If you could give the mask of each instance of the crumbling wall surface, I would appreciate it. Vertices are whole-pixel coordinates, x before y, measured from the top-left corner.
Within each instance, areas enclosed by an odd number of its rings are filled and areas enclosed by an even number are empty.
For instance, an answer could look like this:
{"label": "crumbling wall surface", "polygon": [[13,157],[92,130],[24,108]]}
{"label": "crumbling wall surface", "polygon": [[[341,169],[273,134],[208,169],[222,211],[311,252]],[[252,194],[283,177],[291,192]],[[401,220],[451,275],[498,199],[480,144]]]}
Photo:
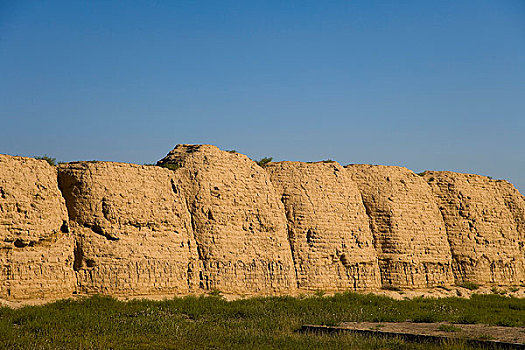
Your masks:
{"label": "crumbling wall surface", "polygon": [[525,198],[510,182],[503,180],[497,180],[496,183],[498,190],[502,197],[514,220],[515,228],[517,235],[517,243],[522,256],[524,260],[523,264],[524,266],[522,272],[522,279],[525,279]]}
{"label": "crumbling wall surface", "polygon": [[293,292],[297,285],[290,247],[287,237],[284,209],[270,181],[269,176],[264,170],[246,156],[233,152],[220,151],[217,147],[207,145],[179,145],[157,164],[170,164],[182,167],[176,171],[182,173],[185,193],[192,216],[194,231],[198,247],[199,257],[203,264],[203,270],[200,276],[200,284],[202,288],[209,290],[217,289],[227,293],[250,294],[284,294]]}
{"label": "crumbling wall surface", "polygon": [[300,288],[333,291],[373,289],[380,287],[380,277],[375,250],[367,216],[357,186],[342,166],[335,162],[325,163],[321,162],[315,163],[287,162],[271,163],[265,167],[284,205],[288,222],[288,235],[290,240]]}
{"label": "crumbling wall surface", "polygon": [[74,289],[74,282],[72,248],[73,241],[69,233],[66,206],[57,185],[57,176],[56,169],[43,160],[5,155],[0,155],[0,298],[17,300],[59,297],[71,294]]}
{"label": "crumbling wall surface", "polygon": [[370,165],[348,165],[347,170],[359,187],[367,212],[370,217],[372,232],[374,236],[382,278],[382,286],[406,288],[427,288],[442,285],[449,285],[454,282],[451,267],[451,254],[444,223],[430,188],[422,178],[406,168],[392,166]]}
{"label": "crumbling wall surface", "polygon": [[179,294],[186,294],[198,288],[196,281],[199,271],[196,245],[193,235],[190,216],[181,189],[180,177],[175,172],[158,167],[106,162],[80,162],[59,165],[59,184],[66,200],[73,232],[76,238],[74,267],[78,280],[78,292],[83,293],[101,293],[115,295]]}
{"label": "crumbling wall surface", "polygon": [[459,281],[471,281],[482,284],[490,284],[513,285],[522,283],[524,279],[523,254],[523,224],[522,209],[523,203],[521,195],[502,182],[478,175],[463,174],[446,171],[426,171],[424,177],[432,189],[444,219],[453,256],[455,277]]}
{"label": "crumbling wall surface", "polygon": [[305,290],[341,291],[346,290],[373,290],[379,287],[425,289],[469,281],[484,285],[519,285],[525,283],[525,198],[508,182],[476,175],[428,171],[418,176],[406,168],[388,166],[350,165],[344,168],[334,162],[303,163],[297,162],[270,163],[263,169],[246,156],[207,145],[179,145],[157,164],[171,168],[107,162],[74,162],[53,167],[43,160],[0,155],[0,301],[51,300],[77,294],[99,293],[118,296],[149,295],[184,295],[217,289],[224,293],[243,295],[292,295]]}

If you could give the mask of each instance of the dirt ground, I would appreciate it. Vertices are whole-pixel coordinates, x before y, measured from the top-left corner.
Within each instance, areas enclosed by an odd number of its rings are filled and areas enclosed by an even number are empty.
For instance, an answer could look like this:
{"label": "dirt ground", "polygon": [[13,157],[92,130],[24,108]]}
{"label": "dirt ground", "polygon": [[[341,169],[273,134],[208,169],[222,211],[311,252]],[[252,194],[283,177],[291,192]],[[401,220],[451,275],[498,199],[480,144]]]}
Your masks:
{"label": "dirt ground", "polygon": [[[381,289],[369,291],[358,292],[356,293],[382,295],[390,297],[396,300],[410,299],[420,297],[442,298],[447,297],[454,297],[469,298],[473,294],[498,294],[511,297],[521,298],[525,298],[525,286],[513,287],[490,287],[482,286],[474,290],[470,290],[466,288],[458,286],[452,286],[450,287],[437,287],[432,289],[420,290],[393,290]],[[13,308],[17,308],[30,305],[41,305],[63,299],[68,298],[48,298],[40,300],[6,300],[0,299],[0,307],[5,306]],[[164,295],[151,295],[113,296],[117,299],[124,300],[144,299],[157,300],[170,299],[174,297],[182,297],[185,295],[180,295],[168,294]],[[290,296],[301,298],[311,296],[318,295],[319,291],[307,290],[298,290]],[[253,297],[258,295],[240,295],[221,293],[221,295],[226,301],[231,301]],[[77,295],[70,296],[70,300],[88,296],[89,295]],[[330,296],[336,294],[332,292],[328,291],[322,295]],[[207,294],[203,291],[194,295],[205,295]]]}
{"label": "dirt ground", "polygon": [[336,326],[304,326],[307,327],[312,327],[308,330],[317,331],[336,331],[345,330],[370,334],[396,336],[410,336],[434,338],[457,338],[496,343],[499,342],[514,345],[525,348],[525,327],[510,327],[492,326],[481,324],[453,324],[444,322],[436,323],[391,322],[347,322]]}

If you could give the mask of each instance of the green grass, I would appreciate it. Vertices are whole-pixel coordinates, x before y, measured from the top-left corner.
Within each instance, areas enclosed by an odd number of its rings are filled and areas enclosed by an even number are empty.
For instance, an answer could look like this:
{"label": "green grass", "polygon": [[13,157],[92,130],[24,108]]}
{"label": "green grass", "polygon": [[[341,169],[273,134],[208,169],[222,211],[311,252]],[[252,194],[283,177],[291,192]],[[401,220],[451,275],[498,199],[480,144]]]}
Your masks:
{"label": "green grass", "polygon": [[456,332],[461,331],[461,328],[457,327],[453,325],[447,324],[443,324],[438,327],[438,330],[448,332]]}
{"label": "green grass", "polygon": [[457,284],[457,286],[471,290],[475,290],[479,288],[480,287],[479,284],[473,282],[467,281],[459,284]]}
{"label": "green grass", "polygon": [[[42,306],[30,306],[18,309],[0,308],[0,349],[7,349],[241,349],[443,349],[443,344],[422,343],[418,344],[395,338],[386,338],[345,334],[306,334],[298,332],[302,324],[319,324],[334,325],[346,321],[397,321],[471,323],[485,323],[494,325],[525,326],[525,300],[497,295],[473,295],[471,299],[449,298],[438,299],[424,298],[397,301],[387,297],[346,293],[333,296],[316,296],[301,298],[284,297],[256,298],[227,302],[220,296],[176,298],[164,301],[154,301],[140,300],[123,302],[107,297],[98,296],[77,300],[66,300]],[[444,345],[448,349],[476,349],[457,339]]]}
{"label": "green grass", "polygon": [[494,286],[494,287],[491,288],[491,292],[494,294],[498,294],[503,295],[507,293],[508,292],[504,289],[500,289]]}

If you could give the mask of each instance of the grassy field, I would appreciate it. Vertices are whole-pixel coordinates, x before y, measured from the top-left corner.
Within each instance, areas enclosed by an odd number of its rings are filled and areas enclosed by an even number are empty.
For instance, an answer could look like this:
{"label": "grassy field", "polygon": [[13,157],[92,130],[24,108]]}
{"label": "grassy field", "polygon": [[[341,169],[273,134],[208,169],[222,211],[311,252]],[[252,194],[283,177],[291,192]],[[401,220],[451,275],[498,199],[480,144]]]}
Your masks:
{"label": "grassy field", "polygon": [[480,323],[509,326],[525,326],[525,300],[497,295],[474,295],[471,299],[449,298],[437,299],[425,298],[397,301],[386,297],[346,293],[333,296],[317,296],[300,298],[284,297],[254,298],[227,302],[219,296],[178,298],[164,301],[139,300],[126,302],[99,296],[77,300],[66,300],[42,306],[31,306],[18,309],[0,308],[0,349],[7,349],[253,349],[444,349],[474,349],[461,341],[444,344],[421,343],[417,344],[401,340],[345,334],[327,335],[304,334],[297,331],[302,324],[320,324],[333,325],[346,321],[400,321],[429,322],[448,321],[456,323]]}

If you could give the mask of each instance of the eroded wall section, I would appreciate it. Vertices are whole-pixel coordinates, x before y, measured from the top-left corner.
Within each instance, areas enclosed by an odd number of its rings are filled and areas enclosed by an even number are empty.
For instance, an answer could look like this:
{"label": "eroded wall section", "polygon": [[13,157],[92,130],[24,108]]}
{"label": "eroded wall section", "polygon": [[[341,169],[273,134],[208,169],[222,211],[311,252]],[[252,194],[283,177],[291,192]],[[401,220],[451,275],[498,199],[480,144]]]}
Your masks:
{"label": "eroded wall section", "polygon": [[[517,243],[522,256],[525,260],[525,198],[510,182],[503,180],[497,180],[496,183],[498,190],[511,214],[514,220],[517,236]],[[523,271],[522,279],[525,279],[525,271]]]}
{"label": "eroded wall section", "polygon": [[470,281],[482,284],[493,284],[510,285],[522,283],[524,279],[523,262],[523,205],[522,196],[504,183],[479,175],[463,174],[446,171],[428,171],[422,174],[432,189],[444,219],[453,256],[454,265],[454,272],[457,282]]}
{"label": "eroded wall section", "polygon": [[177,167],[183,178],[185,194],[192,217],[192,223],[199,251],[199,258],[204,265],[200,280],[201,287],[205,289],[217,289],[228,293],[251,294],[284,294],[293,292],[296,287],[296,277],[289,243],[287,238],[286,223],[283,205],[280,201],[266,172],[254,162],[244,155],[234,152],[221,151],[217,147],[208,145],[179,145],[158,163],[171,165]]}
{"label": "eroded wall section", "polygon": [[56,169],[43,160],[29,158],[0,155],[0,299],[43,299],[52,297],[56,298],[69,295],[74,291],[76,281],[71,267],[73,262],[73,240],[69,232],[66,206],[56,183],[57,176]]}
{"label": "eroded wall section", "polygon": [[196,245],[192,230],[190,216],[181,188],[180,176],[175,172],[159,167],[107,162],[79,162],[59,165],[59,184],[66,199],[72,228],[76,238],[74,269],[78,278],[78,289],[80,293],[99,293],[115,295],[177,294],[188,294],[198,288],[199,268]]}
{"label": "eroded wall section", "polygon": [[361,193],[368,214],[370,218],[382,276],[382,285],[388,287],[413,288],[426,288],[449,285],[454,282],[451,267],[451,253],[443,220],[430,188],[422,178],[411,171],[402,167],[375,165],[350,165],[345,168],[357,184]]}
{"label": "eroded wall section", "polygon": [[284,205],[288,222],[288,231],[300,288],[331,291],[374,289],[380,287],[380,278],[376,252],[374,248],[368,219],[357,186],[342,166],[335,162],[304,163],[288,162],[270,163],[265,167]]}

